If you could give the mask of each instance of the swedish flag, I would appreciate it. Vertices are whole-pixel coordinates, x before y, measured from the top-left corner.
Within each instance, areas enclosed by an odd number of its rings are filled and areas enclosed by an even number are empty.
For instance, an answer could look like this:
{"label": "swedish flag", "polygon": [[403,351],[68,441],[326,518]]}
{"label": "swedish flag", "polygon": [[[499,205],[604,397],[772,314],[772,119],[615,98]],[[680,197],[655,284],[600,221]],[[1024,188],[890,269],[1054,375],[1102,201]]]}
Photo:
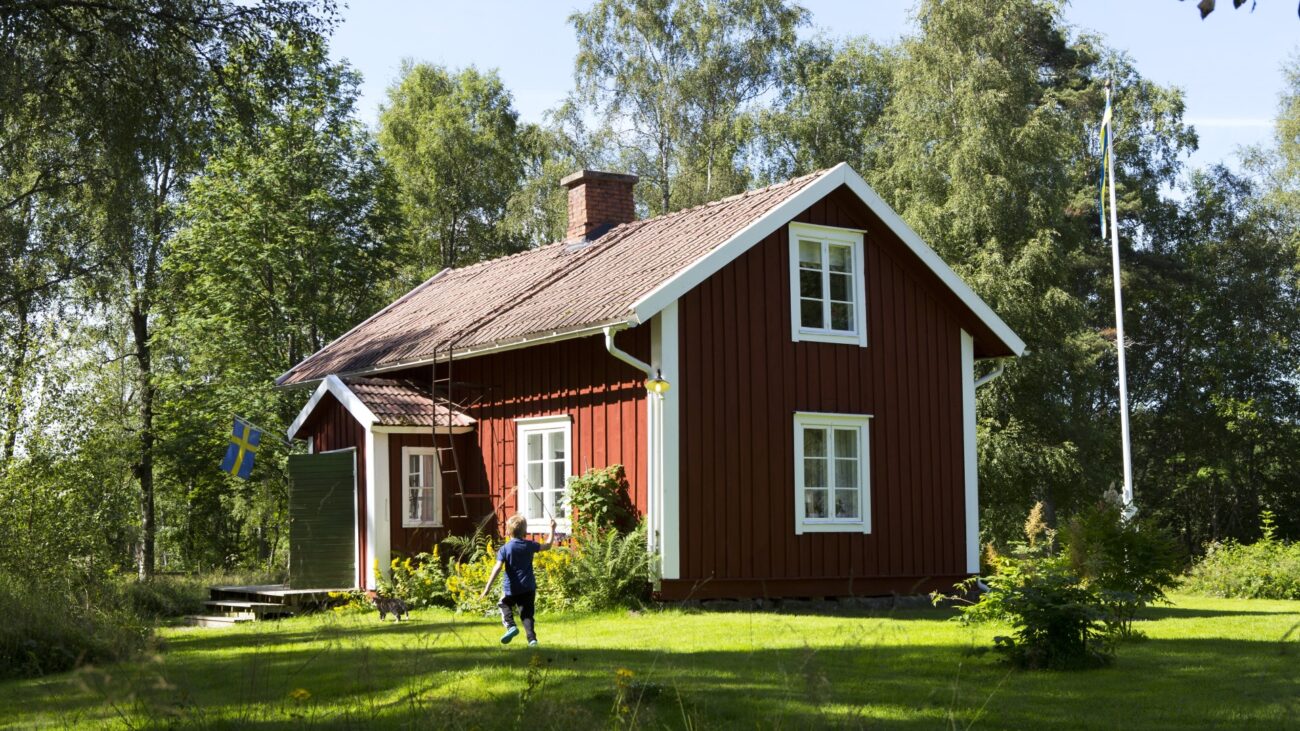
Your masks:
{"label": "swedish flag", "polygon": [[234,422],[234,426],[221,467],[222,470],[245,480],[249,479],[254,462],[254,458],[261,442],[261,431],[241,420],[236,418]]}

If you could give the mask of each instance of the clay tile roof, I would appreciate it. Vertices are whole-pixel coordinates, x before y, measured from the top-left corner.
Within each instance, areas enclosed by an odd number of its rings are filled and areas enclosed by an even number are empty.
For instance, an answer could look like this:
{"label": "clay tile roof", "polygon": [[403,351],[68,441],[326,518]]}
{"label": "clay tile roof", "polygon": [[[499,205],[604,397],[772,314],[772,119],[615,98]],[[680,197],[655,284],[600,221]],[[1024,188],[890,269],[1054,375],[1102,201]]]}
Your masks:
{"label": "clay tile roof", "polygon": [[429,392],[408,381],[378,378],[349,377],[342,380],[376,417],[378,426],[434,426],[469,427],[475,425],[475,419],[452,407],[444,399],[438,399],[436,406]]}
{"label": "clay tile roof", "polygon": [[445,353],[446,341],[455,341],[457,352],[554,333],[628,321],[635,302],[732,237],[760,217],[815,181],[825,170],[656,218],[618,225],[587,245],[559,243],[460,268],[442,271],[282,375],[276,383],[290,385],[317,381],[331,374],[362,373],[388,367],[430,362],[436,347]]}

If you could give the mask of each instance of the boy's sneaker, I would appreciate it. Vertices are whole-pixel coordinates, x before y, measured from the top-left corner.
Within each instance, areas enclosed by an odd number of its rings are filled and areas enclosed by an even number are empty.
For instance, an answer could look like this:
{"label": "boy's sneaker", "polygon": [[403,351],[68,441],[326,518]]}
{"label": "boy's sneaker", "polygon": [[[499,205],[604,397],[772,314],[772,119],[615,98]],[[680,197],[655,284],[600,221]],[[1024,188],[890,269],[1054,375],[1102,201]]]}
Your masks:
{"label": "boy's sneaker", "polygon": [[510,626],[504,633],[500,640],[502,644],[509,644],[513,638],[519,634],[518,628],[514,626]]}
{"label": "boy's sneaker", "polygon": [[536,647],[538,646],[538,642],[535,638],[534,640],[529,640],[528,645],[530,647]]}

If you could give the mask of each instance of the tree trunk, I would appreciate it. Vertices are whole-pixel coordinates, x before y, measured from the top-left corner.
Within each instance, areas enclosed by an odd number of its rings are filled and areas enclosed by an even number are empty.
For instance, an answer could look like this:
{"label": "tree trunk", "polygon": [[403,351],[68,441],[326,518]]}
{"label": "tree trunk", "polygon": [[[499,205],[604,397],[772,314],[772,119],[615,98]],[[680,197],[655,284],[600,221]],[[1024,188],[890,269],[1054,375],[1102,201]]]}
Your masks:
{"label": "tree trunk", "polygon": [[139,452],[133,470],[140,487],[141,533],[137,557],[139,578],[144,581],[153,577],[155,556],[155,517],[153,469],[154,445],[153,411],[155,395],[151,364],[151,350],[147,309],[138,295],[132,304],[131,319],[137,365],[138,411],[139,424],[138,441]]}
{"label": "tree trunk", "polygon": [[30,341],[30,316],[25,303],[20,303],[18,311],[18,327],[13,340],[14,359],[11,365],[9,381],[6,385],[3,421],[0,428],[3,432],[3,443],[0,447],[0,476],[7,474],[8,468],[16,449],[16,442],[24,405],[24,392]]}

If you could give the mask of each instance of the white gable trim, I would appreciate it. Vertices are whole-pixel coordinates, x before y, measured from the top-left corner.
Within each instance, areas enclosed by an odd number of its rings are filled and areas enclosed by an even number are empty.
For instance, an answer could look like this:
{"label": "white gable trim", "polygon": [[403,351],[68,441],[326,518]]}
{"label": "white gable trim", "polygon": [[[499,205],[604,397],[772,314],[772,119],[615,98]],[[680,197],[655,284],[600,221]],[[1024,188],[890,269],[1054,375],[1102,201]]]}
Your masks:
{"label": "white gable trim", "polygon": [[732,237],[666,281],[632,305],[638,321],[645,322],[697,286],[816,202],[844,184],[866,204],[976,316],[987,327],[1018,356],[1024,353],[1025,344],[1016,334],[870,187],[861,176],[846,163],[840,163],[793,196],[754,221]]}
{"label": "white gable trim", "polygon": [[288,429],[287,438],[292,441],[326,393],[331,393],[368,432],[378,420],[371,410],[335,375],[328,375],[319,385],[308,402],[303,408]]}

